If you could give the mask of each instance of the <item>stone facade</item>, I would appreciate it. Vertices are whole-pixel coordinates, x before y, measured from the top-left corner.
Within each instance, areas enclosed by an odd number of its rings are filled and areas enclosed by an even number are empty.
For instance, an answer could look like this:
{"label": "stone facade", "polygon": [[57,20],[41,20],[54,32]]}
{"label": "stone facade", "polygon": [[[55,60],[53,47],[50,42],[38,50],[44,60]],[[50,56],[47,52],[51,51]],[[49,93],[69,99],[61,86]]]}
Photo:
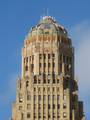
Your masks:
{"label": "stone facade", "polygon": [[36,26],[32,28],[30,32],[28,34],[24,42],[24,46],[22,49],[22,77],[17,79],[17,89],[16,100],[13,104],[12,109],[12,115],[11,120],[84,120],[83,107],[83,103],[80,101],[78,101],[78,89],[77,80],[74,79],[74,48],[73,48],[71,39],[68,36],[66,29],[62,26],[57,23],[53,18],[49,16],[44,16]]}

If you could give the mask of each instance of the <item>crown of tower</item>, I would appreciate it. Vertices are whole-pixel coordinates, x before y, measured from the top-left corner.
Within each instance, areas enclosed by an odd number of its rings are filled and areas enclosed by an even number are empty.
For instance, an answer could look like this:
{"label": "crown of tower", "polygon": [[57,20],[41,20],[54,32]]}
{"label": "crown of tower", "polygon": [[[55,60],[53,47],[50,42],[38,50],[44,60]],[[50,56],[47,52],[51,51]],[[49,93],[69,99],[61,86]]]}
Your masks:
{"label": "crown of tower", "polygon": [[[38,34],[46,34],[44,33],[49,34],[62,34],[67,36],[67,30],[54,19],[53,17],[49,16],[46,16],[42,17],[38,24],[36,26],[32,27],[31,31],[29,32],[32,33],[34,32],[34,34],[36,30]],[[47,32],[46,33],[46,31],[47,31]]]}

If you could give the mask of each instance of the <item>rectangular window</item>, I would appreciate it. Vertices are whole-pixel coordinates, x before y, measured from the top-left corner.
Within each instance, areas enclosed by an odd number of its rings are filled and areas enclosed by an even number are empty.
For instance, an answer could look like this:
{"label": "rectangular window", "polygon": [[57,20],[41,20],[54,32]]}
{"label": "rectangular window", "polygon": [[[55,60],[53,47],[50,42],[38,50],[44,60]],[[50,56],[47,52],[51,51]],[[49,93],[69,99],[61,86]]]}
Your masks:
{"label": "rectangular window", "polygon": [[59,102],[60,98],[60,95],[57,95],[57,99]]}
{"label": "rectangular window", "polygon": [[44,63],[44,67],[46,67],[46,63]]}
{"label": "rectangular window", "polygon": [[60,81],[61,80],[57,79],[57,83],[60,83]]}
{"label": "rectangular window", "polygon": [[27,113],[27,118],[30,118],[30,113]]}
{"label": "rectangular window", "polygon": [[59,105],[58,103],[57,108],[60,109],[60,104]]}
{"label": "rectangular window", "polygon": [[66,118],[67,115],[65,111],[63,114],[64,119],[65,118]]}
{"label": "rectangular window", "polygon": [[34,95],[34,101],[36,101],[36,95]]}
{"label": "rectangular window", "polygon": [[55,79],[53,77],[53,82],[55,85]]}
{"label": "rectangular window", "polygon": [[44,54],[44,59],[46,59],[46,54]]}
{"label": "rectangular window", "polygon": [[41,65],[43,64],[39,63],[39,67],[43,66]]}
{"label": "rectangular window", "polygon": [[50,59],[50,54],[48,54],[48,59]]}
{"label": "rectangular window", "polygon": [[60,62],[62,62],[62,54],[60,54]]}
{"label": "rectangular window", "polygon": [[19,93],[19,102],[23,102],[23,97],[21,93]]}
{"label": "rectangular window", "polygon": [[25,69],[27,72],[28,70],[28,66],[26,64]]}
{"label": "rectangular window", "polygon": [[41,82],[41,80],[39,78],[38,81],[39,85]]}
{"label": "rectangular window", "polygon": [[19,106],[19,110],[22,110],[22,106]]}
{"label": "rectangular window", "polygon": [[64,110],[66,107],[66,103],[64,103],[63,106]]}
{"label": "rectangular window", "polygon": [[48,79],[48,83],[50,83],[50,79]]}
{"label": "rectangular window", "polygon": [[55,109],[55,104],[53,104],[53,109]]}
{"label": "rectangular window", "polygon": [[55,63],[53,61],[53,69],[55,67]]}
{"label": "rectangular window", "polygon": [[29,104],[27,104],[27,109],[30,110],[31,109],[31,105]]}
{"label": "rectangular window", "polygon": [[39,54],[39,58],[42,59],[42,54]]}
{"label": "rectangular window", "polygon": [[48,95],[48,101],[50,101],[50,95]]}
{"label": "rectangular window", "polygon": [[50,104],[48,104],[48,109],[50,109]]}
{"label": "rectangular window", "polygon": [[44,77],[43,81],[44,85],[46,83],[46,79]]}
{"label": "rectangular window", "polygon": [[28,57],[26,57],[26,61],[28,64]]}
{"label": "rectangular window", "polygon": [[27,94],[27,100],[31,100],[31,95]]}
{"label": "rectangular window", "polygon": [[39,101],[41,101],[41,95],[39,95],[38,98]]}
{"label": "rectangular window", "polygon": [[62,64],[60,64],[60,72],[62,72]]}
{"label": "rectangular window", "polygon": [[55,57],[55,54],[53,52],[52,57]]}

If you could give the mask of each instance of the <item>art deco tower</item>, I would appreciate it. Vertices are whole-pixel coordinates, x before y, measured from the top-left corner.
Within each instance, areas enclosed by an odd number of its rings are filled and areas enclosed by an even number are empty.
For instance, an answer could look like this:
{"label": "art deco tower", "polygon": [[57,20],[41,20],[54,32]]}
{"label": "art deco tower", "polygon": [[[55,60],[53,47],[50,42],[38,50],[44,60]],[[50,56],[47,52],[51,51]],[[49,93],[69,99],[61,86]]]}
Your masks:
{"label": "art deco tower", "polygon": [[31,30],[28,34],[24,42],[24,46],[22,50],[22,77],[18,79],[17,84],[16,101],[13,103],[12,114],[11,120],[84,120],[83,107],[83,102],[79,101],[78,100],[78,87],[77,82],[74,78],[74,48],[73,48],[71,39],[69,37],[67,32],[65,28],[56,22],[53,18],[49,16],[44,16],[40,21],[34,28],[33,26]]}

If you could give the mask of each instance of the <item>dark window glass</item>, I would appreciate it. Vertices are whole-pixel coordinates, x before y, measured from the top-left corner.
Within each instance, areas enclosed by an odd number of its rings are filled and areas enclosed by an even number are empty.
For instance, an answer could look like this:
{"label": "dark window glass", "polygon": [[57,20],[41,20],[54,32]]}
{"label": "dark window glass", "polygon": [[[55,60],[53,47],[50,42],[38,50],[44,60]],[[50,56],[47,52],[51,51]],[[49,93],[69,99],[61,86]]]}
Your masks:
{"label": "dark window glass", "polygon": [[27,118],[30,118],[30,113],[27,113]]}

